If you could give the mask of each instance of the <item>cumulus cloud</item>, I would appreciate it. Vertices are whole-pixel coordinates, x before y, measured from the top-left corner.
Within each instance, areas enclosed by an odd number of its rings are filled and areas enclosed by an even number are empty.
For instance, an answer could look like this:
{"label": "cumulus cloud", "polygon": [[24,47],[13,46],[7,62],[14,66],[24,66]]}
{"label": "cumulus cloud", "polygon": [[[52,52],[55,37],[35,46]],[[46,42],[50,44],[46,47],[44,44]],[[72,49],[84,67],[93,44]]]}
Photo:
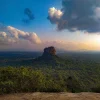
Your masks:
{"label": "cumulus cloud", "polygon": [[53,7],[49,9],[48,14],[49,14],[48,18],[51,22],[52,23],[57,23],[60,19],[62,17],[63,13],[61,10],[57,10],[57,9]]}
{"label": "cumulus cloud", "polygon": [[33,43],[40,44],[41,42],[41,41],[37,35],[36,33],[31,33],[30,35],[26,36],[25,35],[25,39],[26,39]]}
{"label": "cumulus cloud", "polygon": [[16,43],[16,39],[13,38],[8,36],[6,32],[0,32],[0,44],[3,45],[5,44],[6,45],[14,43]]}
{"label": "cumulus cloud", "polygon": [[38,37],[36,33],[32,32],[26,32],[22,31],[10,26],[4,27],[6,26],[0,25],[0,41],[10,44],[8,43],[14,43],[20,41],[22,39],[26,40],[34,44],[40,44],[41,42],[40,38]]}
{"label": "cumulus cloud", "polygon": [[[48,19],[49,19],[51,23],[56,24],[57,24],[58,30],[68,29],[70,31],[75,31],[77,30],[86,31],[90,33],[96,32],[100,32],[100,0],[62,0],[62,9],[60,10],[58,10],[54,8],[50,8],[49,11]],[[61,13],[58,13],[59,12]]]}
{"label": "cumulus cloud", "polygon": [[6,38],[4,37],[8,37],[7,36],[6,32],[0,32],[0,36]]}

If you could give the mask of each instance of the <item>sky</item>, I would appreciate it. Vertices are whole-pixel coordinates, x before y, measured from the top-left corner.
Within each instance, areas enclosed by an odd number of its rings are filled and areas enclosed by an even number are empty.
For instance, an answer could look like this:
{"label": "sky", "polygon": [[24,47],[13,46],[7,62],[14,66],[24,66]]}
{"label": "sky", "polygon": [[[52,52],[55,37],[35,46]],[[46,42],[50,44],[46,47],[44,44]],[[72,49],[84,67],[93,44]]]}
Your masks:
{"label": "sky", "polygon": [[49,0],[0,0],[0,51],[40,51],[49,46],[53,46],[60,50],[71,51],[100,51],[100,0]]}

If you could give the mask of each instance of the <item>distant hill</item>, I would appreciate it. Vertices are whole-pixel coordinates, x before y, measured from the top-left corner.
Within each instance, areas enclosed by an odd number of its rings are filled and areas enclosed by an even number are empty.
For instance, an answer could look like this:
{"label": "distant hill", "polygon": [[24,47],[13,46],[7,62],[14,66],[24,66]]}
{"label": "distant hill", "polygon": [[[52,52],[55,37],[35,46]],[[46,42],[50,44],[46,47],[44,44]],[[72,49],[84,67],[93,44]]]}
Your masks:
{"label": "distant hill", "polygon": [[45,48],[44,47],[44,51],[42,55],[43,56],[40,56],[33,60],[33,65],[34,63],[37,64],[35,63],[39,64],[43,64],[44,65],[45,64],[53,66],[58,66],[56,65],[62,64],[62,66],[65,62],[65,60],[56,55],[56,50],[52,45],[51,47]]}

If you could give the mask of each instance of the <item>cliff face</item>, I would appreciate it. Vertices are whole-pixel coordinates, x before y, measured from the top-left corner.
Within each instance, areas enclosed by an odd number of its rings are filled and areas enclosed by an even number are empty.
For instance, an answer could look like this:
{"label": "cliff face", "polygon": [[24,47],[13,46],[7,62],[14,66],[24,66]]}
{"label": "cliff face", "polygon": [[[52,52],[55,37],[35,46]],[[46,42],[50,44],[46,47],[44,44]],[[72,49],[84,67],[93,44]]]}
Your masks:
{"label": "cliff face", "polygon": [[55,63],[55,59],[57,59],[58,58],[56,54],[56,50],[53,46],[49,46],[51,47],[44,48],[44,52],[43,52],[42,56],[39,57],[34,60],[41,62],[42,61],[50,63],[53,62],[51,63]]}
{"label": "cliff face", "polygon": [[56,55],[56,51],[55,47],[51,46],[50,47],[44,48],[44,50],[42,56],[38,57],[39,58],[34,59],[34,63],[40,64],[44,65],[42,64],[47,64],[51,66],[57,66],[58,63],[61,63],[61,65],[63,60],[59,57]]}
{"label": "cliff face", "polygon": [[46,49],[45,47],[44,52],[42,56],[46,56],[50,55],[53,56],[51,55],[56,55],[56,49],[52,46],[47,48]]}

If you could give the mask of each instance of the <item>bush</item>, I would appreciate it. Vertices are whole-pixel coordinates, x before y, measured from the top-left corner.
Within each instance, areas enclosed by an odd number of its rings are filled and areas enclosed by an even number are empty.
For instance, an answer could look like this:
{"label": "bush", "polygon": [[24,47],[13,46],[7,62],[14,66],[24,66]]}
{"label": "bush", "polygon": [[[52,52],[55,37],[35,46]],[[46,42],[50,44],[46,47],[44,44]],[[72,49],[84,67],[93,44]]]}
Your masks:
{"label": "bush", "polygon": [[95,88],[92,88],[92,92],[100,93],[100,86],[99,86]]}

